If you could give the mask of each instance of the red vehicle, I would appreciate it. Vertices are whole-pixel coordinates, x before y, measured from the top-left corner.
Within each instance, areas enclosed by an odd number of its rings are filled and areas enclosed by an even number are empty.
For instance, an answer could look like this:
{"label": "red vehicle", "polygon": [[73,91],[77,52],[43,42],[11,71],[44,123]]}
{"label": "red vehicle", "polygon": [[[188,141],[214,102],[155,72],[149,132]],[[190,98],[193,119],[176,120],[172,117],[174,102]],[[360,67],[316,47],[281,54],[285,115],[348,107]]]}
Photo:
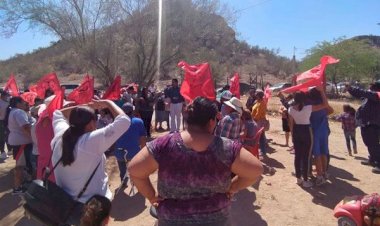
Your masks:
{"label": "red vehicle", "polygon": [[334,210],[334,215],[338,220],[338,226],[380,226],[380,195],[376,193],[371,194],[371,195],[347,197],[337,204]]}

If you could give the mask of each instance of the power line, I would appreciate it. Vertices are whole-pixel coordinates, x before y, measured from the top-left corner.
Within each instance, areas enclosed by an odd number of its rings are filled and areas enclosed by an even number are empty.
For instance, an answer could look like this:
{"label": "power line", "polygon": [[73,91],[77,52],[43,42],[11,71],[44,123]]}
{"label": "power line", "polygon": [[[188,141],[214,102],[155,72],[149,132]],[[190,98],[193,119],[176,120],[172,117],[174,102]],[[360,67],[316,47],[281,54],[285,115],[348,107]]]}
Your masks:
{"label": "power line", "polygon": [[235,14],[241,12],[255,7],[270,1],[273,1],[271,0],[264,0],[264,1],[256,3],[257,4],[253,4],[245,8],[244,8],[234,11]]}

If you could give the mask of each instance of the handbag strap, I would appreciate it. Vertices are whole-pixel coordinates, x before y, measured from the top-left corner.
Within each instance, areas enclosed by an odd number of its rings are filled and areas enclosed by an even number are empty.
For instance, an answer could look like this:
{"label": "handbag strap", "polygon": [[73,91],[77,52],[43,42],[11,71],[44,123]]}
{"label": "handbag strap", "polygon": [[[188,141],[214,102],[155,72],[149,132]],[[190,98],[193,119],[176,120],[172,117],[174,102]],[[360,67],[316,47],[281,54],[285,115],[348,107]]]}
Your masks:
{"label": "handbag strap", "polygon": [[99,166],[101,162],[100,160],[96,167],[93,171],[89,179],[88,179],[80,193],[77,195],[77,199],[79,199],[83,194],[86,190],[93,177]]}
{"label": "handbag strap", "polygon": [[[86,190],[93,177],[99,166],[101,162],[100,160],[96,167],[93,171],[91,175],[80,192],[77,196],[77,199],[79,199],[83,194]],[[47,176],[46,174],[45,176],[45,180],[47,180],[51,174],[55,170],[58,165],[62,160],[62,156],[54,166],[52,171],[48,172]]]}

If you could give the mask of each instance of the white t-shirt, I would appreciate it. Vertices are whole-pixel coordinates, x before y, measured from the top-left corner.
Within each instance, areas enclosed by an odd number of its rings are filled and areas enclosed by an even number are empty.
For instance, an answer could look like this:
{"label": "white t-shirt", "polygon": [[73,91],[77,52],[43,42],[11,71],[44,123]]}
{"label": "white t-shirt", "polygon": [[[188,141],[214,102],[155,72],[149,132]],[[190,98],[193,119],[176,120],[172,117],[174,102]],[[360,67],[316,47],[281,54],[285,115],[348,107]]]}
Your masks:
{"label": "white t-shirt", "polygon": [[27,125],[31,125],[31,122],[27,114],[24,110],[17,108],[13,108],[10,113],[9,115],[8,124],[8,128],[10,132],[8,139],[9,144],[12,145],[16,145],[31,144],[32,142],[31,136],[25,132],[23,126]]}
{"label": "white t-shirt", "polygon": [[32,153],[34,155],[39,155],[38,148],[36,133],[36,122],[34,122],[31,127],[31,136],[33,144],[33,148]]}
{"label": "white t-shirt", "polygon": [[[114,121],[114,122],[105,127],[85,134],[80,137],[74,149],[74,162],[70,165],[65,167],[60,163],[54,171],[57,185],[61,187],[74,198],[77,197],[99,162],[101,162],[86,190],[82,196],[78,201],[85,203],[95,194],[103,195],[109,199],[112,199],[112,194],[108,185],[108,177],[105,170],[106,158],[104,153],[123,133],[127,131],[130,125],[130,118],[127,116],[117,116]],[[54,166],[58,162],[62,154],[62,134],[69,128],[69,124],[60,111],[55,111],[53,115],[53,121],[54,137],[51,143],[52,151],[53,149],[52,161]]]}
{"label": "white t-shirt", "polygon": [[304,106],[301,111],[299,111],[293,107],[290,107],[288,111],[289,113],[289,115],[291,115],[297,125],[310,125],[310,118],[312,111],[312,105],[306,105],[308,106]]}

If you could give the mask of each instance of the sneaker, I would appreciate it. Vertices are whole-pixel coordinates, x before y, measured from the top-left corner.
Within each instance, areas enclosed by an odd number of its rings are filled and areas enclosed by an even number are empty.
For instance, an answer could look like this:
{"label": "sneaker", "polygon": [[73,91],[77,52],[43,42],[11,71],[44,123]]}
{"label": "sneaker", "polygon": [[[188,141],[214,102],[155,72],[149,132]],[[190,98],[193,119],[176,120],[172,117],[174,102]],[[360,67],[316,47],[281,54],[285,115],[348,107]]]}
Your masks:
{"label": "sneaker", "polygon": [[309,188],[313,186],[313,183],[310,181],[303,181],[302,183],[302,187],[307,188]]}
{"label": "sneaker", "polygon": [[318,176],[316,180],[316,185],[319,186],[323,185],[323,184],[327,183],[327,182],[323,176]]}
{"label": "sneaker", "polygon": [[0,159],[7,159],[8,157],[7,153],[6,152],[2,152],[0,155]]}
{"label": "sneaker", "polygon": [[295,182],[299,185],[300,185],[304,182],[303,181],[301,178],[297,178],[297,182]]}
{"label": "sneaker", "polygon": [[13,188],[12,195],[22,195],[26,192],[25,191],[22,187],[17,187],[19,188]]}
{"label": "sneaker", "polygon": [[372,172],[376,174],[380,174],[380,166],[377,166],[373,168],[372,171]]}
{"label": "sneaker", "polygon": [[361,161],[361,163],[362,165],[375,166],[375,162],[368,160],[365,160]]}
{"label": "sneaker", "polygon": [[358,154],[358,152],[355,148],[354,150],[354,154]]}

